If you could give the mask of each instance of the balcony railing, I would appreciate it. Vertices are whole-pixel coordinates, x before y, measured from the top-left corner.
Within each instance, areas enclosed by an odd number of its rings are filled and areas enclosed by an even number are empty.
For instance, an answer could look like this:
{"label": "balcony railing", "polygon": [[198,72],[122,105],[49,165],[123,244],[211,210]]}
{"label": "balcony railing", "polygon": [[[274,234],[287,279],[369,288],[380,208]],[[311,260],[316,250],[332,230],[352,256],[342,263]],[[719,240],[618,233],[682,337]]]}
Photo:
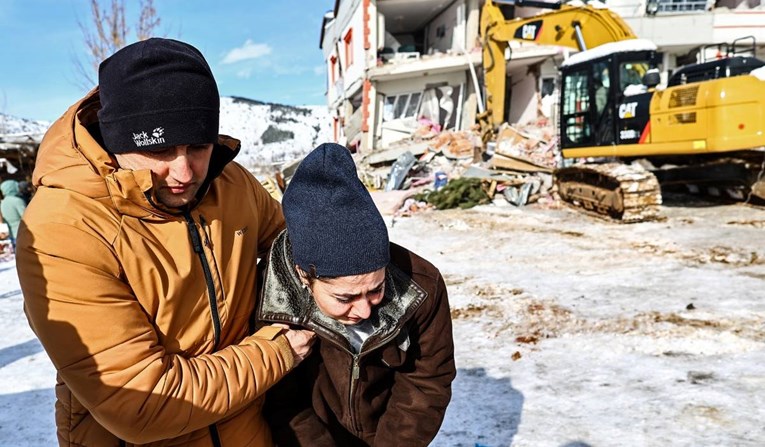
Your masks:
{"label": "balcony railing", "polygon": [[676,13],[699,12],[710,10],[714,5],[714,0],[648,0],[647,5],[647,10],[648,14],[667,14]]}

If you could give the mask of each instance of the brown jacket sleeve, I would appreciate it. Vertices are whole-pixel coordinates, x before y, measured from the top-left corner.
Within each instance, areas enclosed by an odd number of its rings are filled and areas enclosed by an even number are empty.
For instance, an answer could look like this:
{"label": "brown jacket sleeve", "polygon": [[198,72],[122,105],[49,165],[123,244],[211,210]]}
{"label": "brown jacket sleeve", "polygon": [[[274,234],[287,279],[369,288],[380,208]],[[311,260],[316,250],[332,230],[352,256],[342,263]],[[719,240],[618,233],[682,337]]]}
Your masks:
{"label": "brown jacket sleeve", "polygon": [[108,431],[131,443],[143,443],[178,436],[211,424],[251,402],[286,374],[293,366],[293,357],[285,337],[272,327],[246,338],[240,344],[229,346],[214,353],[191,358],[170,354],[161,346],[157,332],[127,285],[120,280],[120,266],[108,244],[82,230],[63,224],[39,223],[31,232],[23,226],[17,256],[17,265],[29,322],[51,359],[60,376],[74,395]]}
{"label": "brown jacket sleeve", "polygon": [[374,446],[427,446],[436,435],[442,423],[447,406],[451,398],[451,384],[456,375],[451,318],[446,288],[443,279],[439,273],[436,283],[436,288],[429,306],[423,306],[415,315],[414,324],[409,325],[412,347],[416,347],[412,368],[406,368],[411,372],[397,372],[390,399],[387,408],[378,423]]}

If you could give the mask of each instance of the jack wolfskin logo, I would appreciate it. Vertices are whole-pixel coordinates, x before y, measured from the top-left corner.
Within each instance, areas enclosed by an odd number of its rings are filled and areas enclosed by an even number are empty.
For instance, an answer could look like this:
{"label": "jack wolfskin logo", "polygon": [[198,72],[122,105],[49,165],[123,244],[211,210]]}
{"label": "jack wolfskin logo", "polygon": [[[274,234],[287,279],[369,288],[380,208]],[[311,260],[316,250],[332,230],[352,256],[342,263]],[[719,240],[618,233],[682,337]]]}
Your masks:
{"label": "jack wolfskin logo", "polygon": [[152,132],[151,137],[144,131],[137,133],[133,133],[133,140],[137,148],[145,146],[161,144],[165,143],[165,139],[161,136],[164,134],[164,128],[160,127],[156,127]]}

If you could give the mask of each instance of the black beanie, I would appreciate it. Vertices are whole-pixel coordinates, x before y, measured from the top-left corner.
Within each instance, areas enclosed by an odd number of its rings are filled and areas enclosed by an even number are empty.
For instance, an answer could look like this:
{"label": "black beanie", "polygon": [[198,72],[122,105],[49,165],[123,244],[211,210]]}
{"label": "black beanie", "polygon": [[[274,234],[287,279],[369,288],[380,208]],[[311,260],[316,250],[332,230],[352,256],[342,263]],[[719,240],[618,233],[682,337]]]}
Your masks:
{"label": "black beanie", "polygon": [[101,108],[98,114],[100,129],[107,152],[118,153],[155,150],[181,144],[208,144],[217,142],[219,121],[219,93],[212,73],[202,54],[195,47],[172,39],[152,38],[124,47],[102,62],[99,68],[99,84]]}
{"label": "black beanie", "polygon": [[327,143],[321,145],[308,154],[299,166],[287,187],[282,202],[294,262],[308,273],[313,266],[318,277],[333,277],[354,275],[372,272],[386,266],[390,259],[387,227],[367,190],[358,178],[354,162],[347,148],[337,144]]}

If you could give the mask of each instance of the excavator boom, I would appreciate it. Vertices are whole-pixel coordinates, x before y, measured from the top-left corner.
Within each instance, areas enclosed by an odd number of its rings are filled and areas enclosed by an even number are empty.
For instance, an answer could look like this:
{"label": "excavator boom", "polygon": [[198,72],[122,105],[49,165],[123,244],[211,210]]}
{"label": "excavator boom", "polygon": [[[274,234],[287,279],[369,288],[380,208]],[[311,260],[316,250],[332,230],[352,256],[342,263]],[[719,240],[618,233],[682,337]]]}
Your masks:
{"label": "excavator boom", "polygon": [[527,41],[542,45],[554,45],[568,47],[579,50],[586,50],[606,43],[637,38],[634,33],[621,17],[607,9],[595,8],[589,5],[580,6],[562,5],[556,3],[532,2],[519,0],[511,3],[520,6],[548,7],[554,10],[531,17],[523,18],[505,19],[497,1],[487,0],[482,11],[480,28],[483,41],[483,59],[486,90],[486,112],[480,117],[484,135],[490,134],[493,128],[504,122],[506,70],[505,52],[509,41]]}

